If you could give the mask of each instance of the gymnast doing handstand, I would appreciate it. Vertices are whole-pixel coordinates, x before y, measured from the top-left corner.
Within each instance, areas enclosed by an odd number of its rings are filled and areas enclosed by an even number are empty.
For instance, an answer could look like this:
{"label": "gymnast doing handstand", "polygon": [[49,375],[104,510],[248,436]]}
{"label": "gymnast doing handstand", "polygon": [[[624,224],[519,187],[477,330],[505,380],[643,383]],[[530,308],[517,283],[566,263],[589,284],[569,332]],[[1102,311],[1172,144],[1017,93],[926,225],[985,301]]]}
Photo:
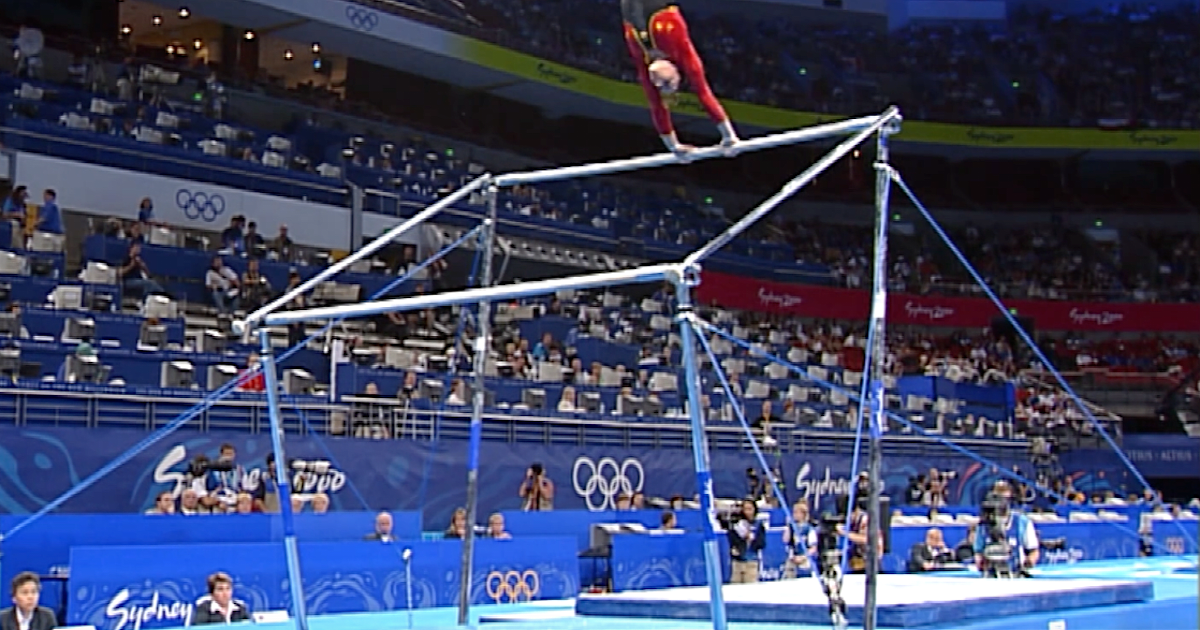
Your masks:
{"label": "gymnast doing handstand", "polygon": [[625,42],[637,68],[639,79],[648,99],[654,125],[666,147],[684,160],[693,147],[680,143],[674,130],[670,112],[663,97],[675,94],[680,86],[681,74],[686,75],[708,115],[717,125],[722,138],[721,145],[732,151],[739,139],[724,109],[709,86],[703,65],[692,43],[686,22],[676,2],[669,0],[621,0]]}

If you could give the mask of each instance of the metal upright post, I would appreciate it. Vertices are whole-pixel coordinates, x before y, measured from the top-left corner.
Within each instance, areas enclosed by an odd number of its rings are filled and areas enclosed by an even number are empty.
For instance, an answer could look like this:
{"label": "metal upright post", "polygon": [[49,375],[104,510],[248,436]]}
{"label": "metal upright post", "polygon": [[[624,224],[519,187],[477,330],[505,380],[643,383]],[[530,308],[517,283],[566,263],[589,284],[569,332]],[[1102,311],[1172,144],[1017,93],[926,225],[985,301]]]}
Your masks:
{"label": "metal upright post", "polygon": [[706,575],[710,591],[711,616],[714,630],[727,630],[727,621],[722,589],[723,585],[720,550],[717,537],[721,528],[717,521],[709,453],[707,442],[704,412],[702,407],[699,368],[697,364],[695,331],[691,318],[693,311],[691,288],[699,283],[699,269],[698,264],[673,278],[676,293],[678,313],[677,318],[682,342],[682,360],[685,370],[687,405],[691,426],[692,448],[701,510],[704,516],[701,522]]}
{"label": "metal upright post", "polygon": [[868,549],[866,565],[866,593],[864,607],[864,630],[875,630],[877,619],[878,581],[879,560],[882,556],[880,495],[882,478],[881,463],[881,440],[886,414],[884,403],[883,363],[887,353],[886,323],[888,276],[887,253],[889,225],[889,203],[891,172],[888,163],[888,136],[892,129],[890,125],[880,130],[877,138],[876,173],[876,226],[872,300],[870,320],[874,341],[873,360],[869,366],[870,398],[859,403],[870,405],[869,457],[868,468],[870,479],[868,527]]}
{"label": "metal upright post", "polygon": [[[463,538],[461,572],[458,611],[458,625],[468,625],[471,587],[473,574],[474,529],[477,519],[479,454],[482,432],[482,418],[485,401],[485,369],[491,339],[490,322],[491,301],[483,298],[478,305],[473,365],[474,375],[474,389],[469,441],[466,506],[467,510],[467,528]],[[495,185],[489,185],[485,193],[487,199],[488,213],[481,236],[483,251],[478,285],[485,288],[491,284],[496,226],[498,189]]]}
{"label": "metal upright post", "polygon": [[262,327],[259,331],[261,368],[264,376],[267,396],[274,462],[274,469],[284,536],[284,548],[289,582],[290,610],[299,630],[308,630],[305,598],[299,561],[293,514],[291,506],[290,486],[283,444],[283,425],[279,397],[279,384],[274,356],[267,329]]}

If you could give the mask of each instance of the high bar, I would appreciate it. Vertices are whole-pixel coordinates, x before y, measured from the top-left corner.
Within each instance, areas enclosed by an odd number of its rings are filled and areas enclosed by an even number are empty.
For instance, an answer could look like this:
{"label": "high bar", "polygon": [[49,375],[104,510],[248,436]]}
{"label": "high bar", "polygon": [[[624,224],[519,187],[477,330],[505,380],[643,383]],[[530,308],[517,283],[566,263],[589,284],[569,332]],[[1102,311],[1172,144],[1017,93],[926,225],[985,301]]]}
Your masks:
{"label": "high bar", "polygon": [[527,282],[386,300],[273,313],[267,315],[264,320],[267,325],[276,326],[312,320],[369,316],[391,312],[399,312],[500,300],[530,297],[567,289],[589,289],[616,285],[653,283],[672,278],[679,273],[679,264],[653,265],[632,269]]}
{"label": "high bar", "polygon": [[[725,147],[713,146],[696,149],[689,154],[689,159],[684,161],[673,153],[664,153],[599,163],[500,175],[492,181],[498,188],[532,184],[538,182],[590,177],[649,168],[661,167],[727,156]],[[742,141],[733,146],[737,156],[744,153],[823,139],[860,131],[890,114],[891,110],[880,115],[869,116],[828,123]]]}
{"label": "high bar", "polygon": [[708,243],[688,256],[684,262],[685,267],[691,267],[719,250],[814,179],[857,146],[888,125],[899,120],[899,110],[893,106],[862,128],[852,137],[841,143],[799,175],[787,183],[778,192]]}
{"label": "high bar", "polygon": [[448,196],[432,204],[406,221],[396,226],[363,247],[351,253],[344,258],[275,300],[252,313],[242,322],[234,322],[234,332],[240,334],[246,329],[254,327],[267,315],[324,281],[348,268],[356,262],[376,252],[406,232],[468,196],[486,184],[491,178],[491,174],[483,174]]}

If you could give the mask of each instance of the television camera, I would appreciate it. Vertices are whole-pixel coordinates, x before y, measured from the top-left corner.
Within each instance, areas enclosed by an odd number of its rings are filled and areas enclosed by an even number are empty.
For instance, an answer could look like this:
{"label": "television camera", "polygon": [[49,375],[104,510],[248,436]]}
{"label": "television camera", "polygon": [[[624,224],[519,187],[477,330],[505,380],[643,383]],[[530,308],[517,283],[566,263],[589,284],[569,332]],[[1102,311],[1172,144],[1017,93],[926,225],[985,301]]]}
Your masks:
{"label": "television camera", "polygon": [[[841,546],[842,530],[848,519],[850,511],[850,496],[845,494],[837,497],[834,510],[823,513],[819,519],[817,533],[817,550],[821,585],[829,603],[829,611],[831,622],[836,629],[844,629],[847,625],[847,607],[841,592],[843,574],[842,569],[843,554]],[[854,491],[854,509],[864,511],[869,509],[870,497],[870,478],[865,474],[858,477]]]}
{"label": "television camera", "polygon": [[[985,577],[1002,578],[1028,577],[1027,573],[1014,560],[1014,555],[1017,551],[1010,542],[1008,535],[1008,529],[1011,523],[1012,513],[1008,498],[999,494],[992,493],[986,496],[981,504],[980,519],[976,535],[985,537],[982,555],[982,572]],[[1050,543],[1059,541],[1046,541]]]}

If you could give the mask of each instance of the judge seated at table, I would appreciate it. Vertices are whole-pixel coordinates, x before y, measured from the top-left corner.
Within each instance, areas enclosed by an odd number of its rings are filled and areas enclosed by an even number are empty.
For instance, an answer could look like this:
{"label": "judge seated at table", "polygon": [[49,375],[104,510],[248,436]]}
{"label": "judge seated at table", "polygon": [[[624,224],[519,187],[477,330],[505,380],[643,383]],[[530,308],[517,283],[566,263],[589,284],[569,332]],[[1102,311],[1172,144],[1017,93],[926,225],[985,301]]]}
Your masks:
{"label": "judge seated at table", "polygon": [[954,553],[945,543],[941,530],[937,528],[931,528],[926,533],[924,542],[913,546],[910,552],[909,571],[915,573],[943,570],[953,567],[955,558]]}
{"label": "judge seated at table", "polygon": [[40,597],[41,583],[37,575],[31,572],[21,572],[11,582],[12,607],[0,610],[0,630],[50,630],[58,625],[55,613],[50,609],[38,605]]}
{"label": "judge seated at table", "polygon": [[208,595],[197,600],[192,618],[191,625],[225,624],[250,620],[250,611],[244,601],[233,598],[233,585],[232,578],[224,572],[215,572],[207,578]]}

